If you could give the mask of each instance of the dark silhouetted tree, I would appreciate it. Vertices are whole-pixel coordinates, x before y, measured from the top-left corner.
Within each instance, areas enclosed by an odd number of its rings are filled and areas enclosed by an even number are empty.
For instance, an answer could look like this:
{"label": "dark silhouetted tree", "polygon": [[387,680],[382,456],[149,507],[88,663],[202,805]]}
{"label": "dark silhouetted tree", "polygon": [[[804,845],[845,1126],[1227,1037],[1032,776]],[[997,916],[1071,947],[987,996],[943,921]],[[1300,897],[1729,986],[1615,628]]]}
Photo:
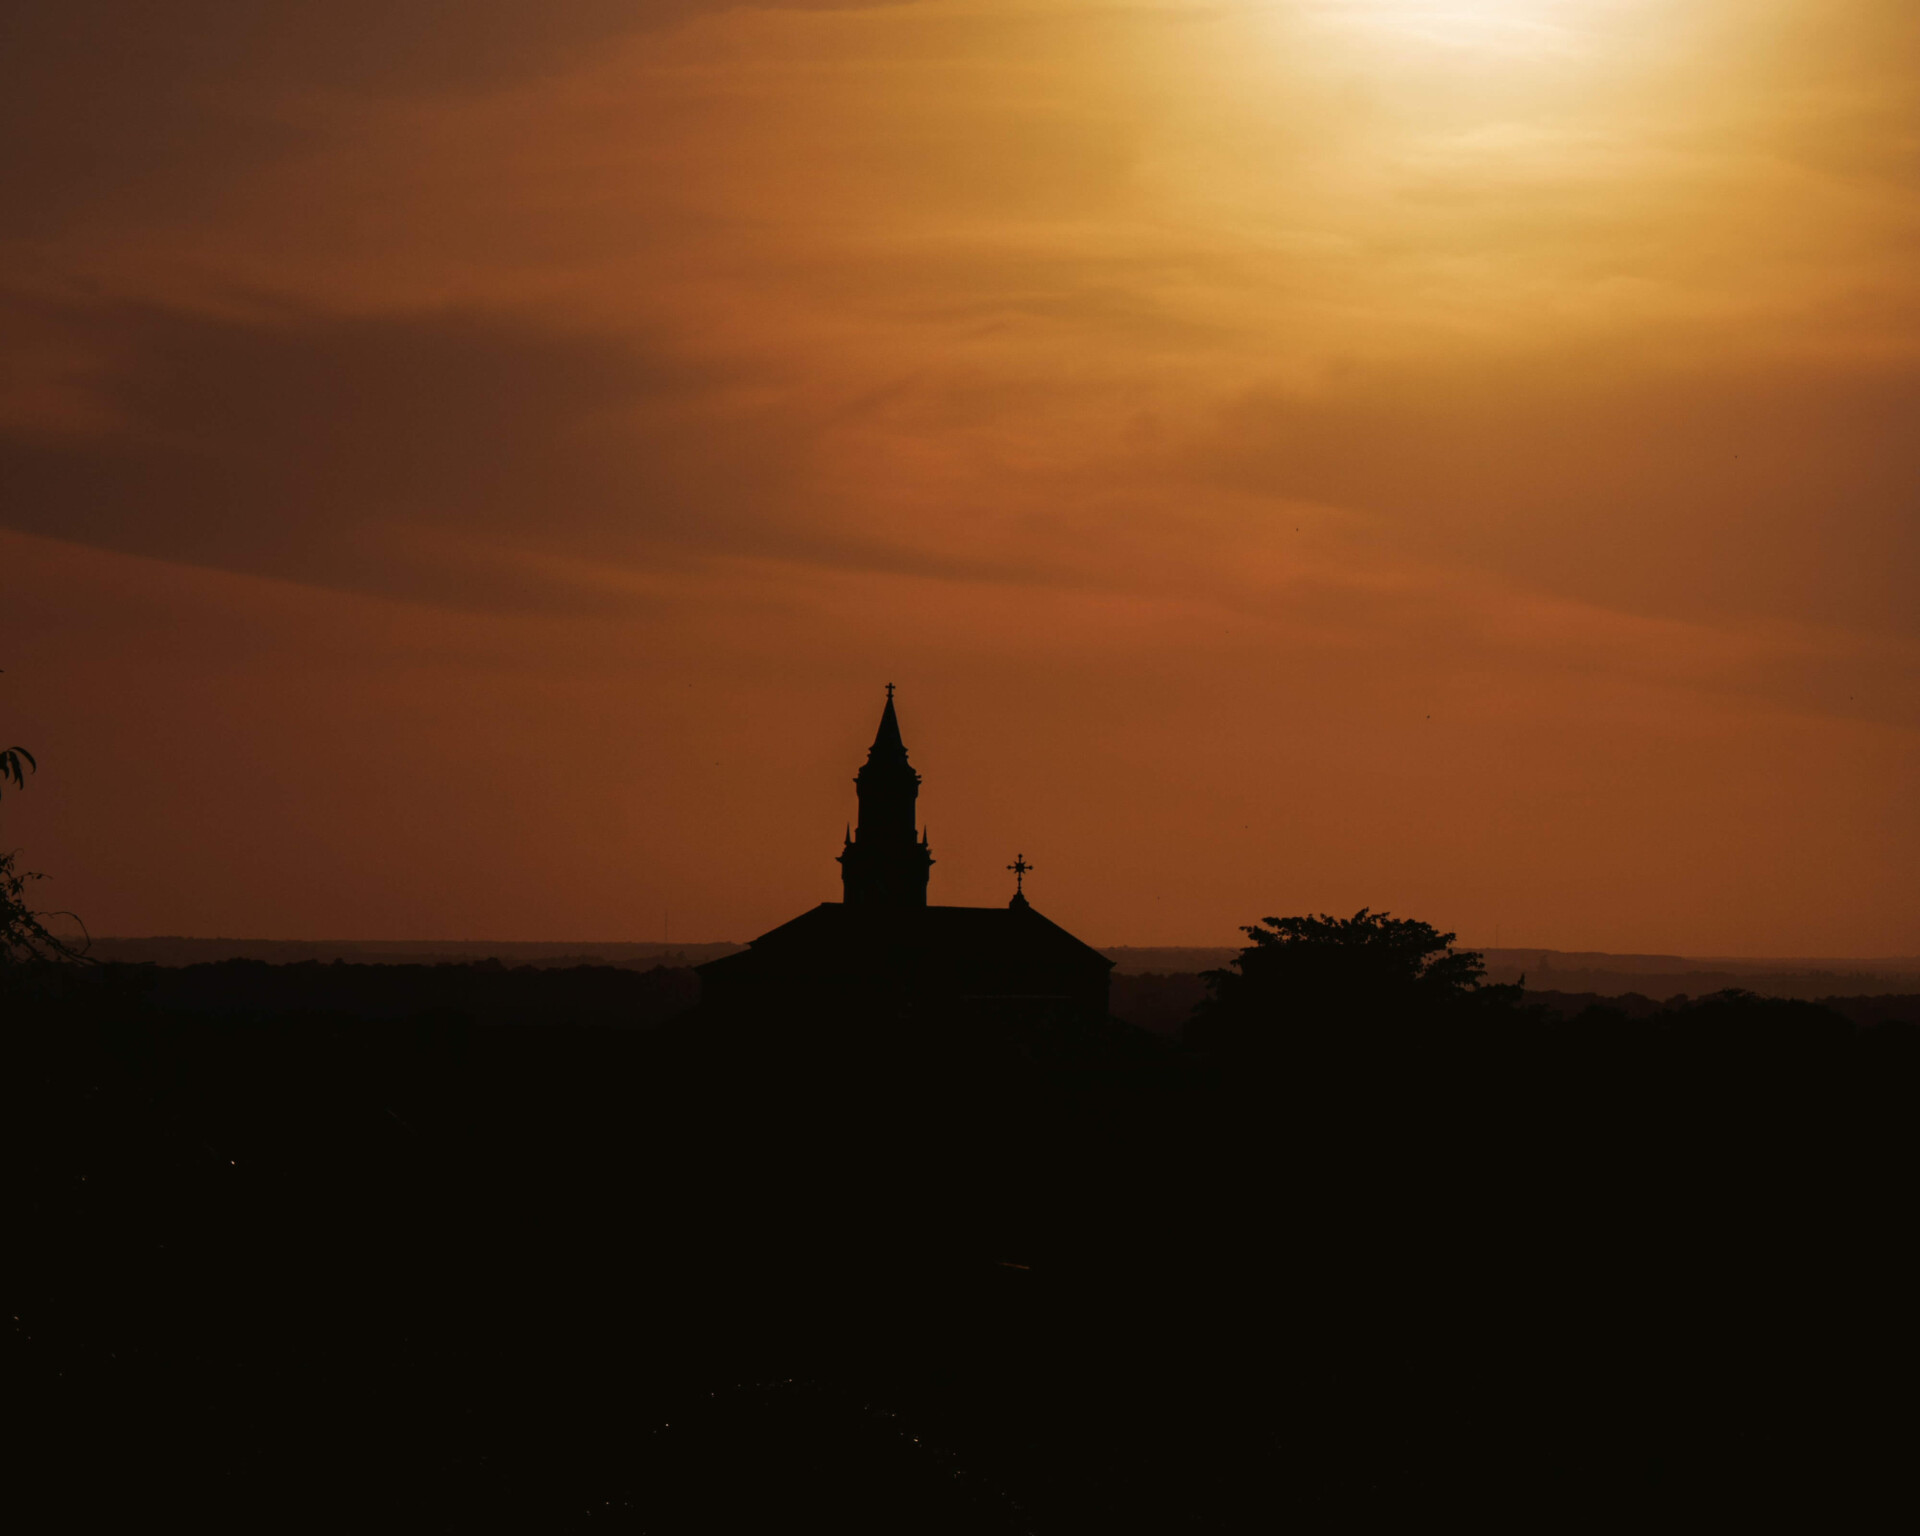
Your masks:
{"label": "dark silhouetted tree", "polygon": [[1291,1031],[1322,1031],[1334,1025],[1411,1026],[1455,1016],[1468,1008],[1517,1001],[1519,988],[1483,986],[1484,965],[1478,953],[1454,949],[1455,934],[1440,932],[1429,924],[1363,908],[1351,918],[1321,916],[1271,917],[1242,930],[1252,940],[1229,967],[1205,973],[1208,995],[1197,1007],[1186,1032],[1189,1042],[1204,1049],[1230,1055],[1259,1055],[1279,1047]]}

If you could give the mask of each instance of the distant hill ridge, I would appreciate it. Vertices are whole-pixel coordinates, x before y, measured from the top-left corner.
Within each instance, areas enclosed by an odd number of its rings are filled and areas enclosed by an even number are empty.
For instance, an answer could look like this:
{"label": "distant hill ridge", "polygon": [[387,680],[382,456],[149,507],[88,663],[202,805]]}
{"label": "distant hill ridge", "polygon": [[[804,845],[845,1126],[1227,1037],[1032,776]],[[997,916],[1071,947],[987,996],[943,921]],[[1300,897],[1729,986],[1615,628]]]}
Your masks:
{"label": "distant hill ridge", "polygon": [[1661,1000],[1680,995],[1699,997],[1735,987],[1768,996],[1814,1000],[1843,995],[1878,995],[1920,992],[1920,957],[1826,958],[1687,957],[1667,955],[1616,955],[1599,952],[1564,952],[1548,950],[1484,949],[1489,981],[1512,984],[1524,980],[1529,991],[1617,997],[1635,993]]}
{"label": "distant hill ridge", "polygon": [[[1793,957],[1783,958],[1717,957],[1491,948],[1483,950],[1491,982],[1514,983],[1525,977],[1529,990],[1620,996],[1633,993],[1664,998],[1683,993],[1696,997],[1735,986],[1766,995],[1804,998],[1920,992],[1920,956],[1860,958]],[[745,948],[732,942],[680,943],[583,941],[403,940],[267,940],[163,936],[95,939],[92,952],[99,960],[179,966],[245,958],[276,964],[338,961],[366,964],[468,963],[492,959],[509,966],[607,965],[641,970],[698,965]],[[1238,950],[1224,946],[1115,946],[1102,949],[1121,975],[1191,975],[1228,964]]]}
{"label": "distant hill ridge", "polygon": [[543,967],[598,965],[637,969],[690,966],[736,952],[745,946],[723,942],[698,943],[448,940],[266,940],[163,936],[147,938],[95,938],[89,953],[95,958],[110,962],[180,966],[244,959],[280,964],[341,961],[345,963],[398,965],[498,961],[503,965]]}
{"label": "distant hill ridge", "polygon": [[1725,971],[1760,974],[1825,972],[1847,974],[1920,975],[1920,955],[1881,957],[1796,957],[1766,958],[1723,956],[1685,956],[1661,954],[1618,954],[1603,952],[1573,952],[1536,948],[1480,948],[1490,970],[1496,966],[1560,970],[1592,969],[1646,975]]}

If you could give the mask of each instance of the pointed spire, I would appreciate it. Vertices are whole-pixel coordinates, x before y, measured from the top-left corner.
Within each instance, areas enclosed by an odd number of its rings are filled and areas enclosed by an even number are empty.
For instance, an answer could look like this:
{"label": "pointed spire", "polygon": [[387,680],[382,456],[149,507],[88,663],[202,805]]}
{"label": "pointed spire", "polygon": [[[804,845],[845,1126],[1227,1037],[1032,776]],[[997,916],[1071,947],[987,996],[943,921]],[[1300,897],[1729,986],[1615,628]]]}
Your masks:
{"label": "pointed spire", "polygon": [[907,754],[899,727],[893,699],[894,684],[887,685],[887,699],[875,738],[869,754],[869,760],[882,759],[897,759],[904,762]]}

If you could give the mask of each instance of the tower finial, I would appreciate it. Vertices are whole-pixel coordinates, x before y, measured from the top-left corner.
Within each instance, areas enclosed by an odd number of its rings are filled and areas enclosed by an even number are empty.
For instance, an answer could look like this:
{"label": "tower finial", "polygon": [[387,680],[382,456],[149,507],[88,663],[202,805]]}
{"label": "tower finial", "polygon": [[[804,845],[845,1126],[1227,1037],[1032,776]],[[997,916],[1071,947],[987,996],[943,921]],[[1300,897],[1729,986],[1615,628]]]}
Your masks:
{"label": "tower finial", "polygon": [[1014,862],[1007,867],[1008,871],[1016,873],[1016,894],[1015,901],[1024,903],[1023,886],[1024,874],[1031,871],[1034,867],[1024,859],[1023,855],[1017,854]]}
{"label": "tower finial", "polygon": [[895,691],[895,685],[889,681],[885,686],[887,695],[888,702],[891,703],[893,699]]}

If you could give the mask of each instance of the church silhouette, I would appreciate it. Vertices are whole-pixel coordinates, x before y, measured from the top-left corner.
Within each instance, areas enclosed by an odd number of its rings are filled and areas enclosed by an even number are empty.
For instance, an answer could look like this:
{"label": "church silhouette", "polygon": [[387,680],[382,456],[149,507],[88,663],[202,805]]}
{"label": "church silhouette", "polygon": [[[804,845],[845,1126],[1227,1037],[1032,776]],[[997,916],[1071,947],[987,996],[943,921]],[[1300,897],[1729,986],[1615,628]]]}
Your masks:
{"label": "church silhouette", "polygon": [[933,857],[926,834],[915,825],[920,776],[909,764],[890,685],[873,746],[857,775],[858,821],[848,830],[839,856],[844,900],[824,903],[752,940],[745,950],[700,966],[703,1009],[776,1021],[781,1014],[837,1013],[856,1017],[994,1019],[1033,1023],[1098,1022],[1107,1018],[1111,961],[1033,909],[1024,894],[1025,856],[1015,858],[1016,891],[1006,907],[940,906],[927,902]]}

